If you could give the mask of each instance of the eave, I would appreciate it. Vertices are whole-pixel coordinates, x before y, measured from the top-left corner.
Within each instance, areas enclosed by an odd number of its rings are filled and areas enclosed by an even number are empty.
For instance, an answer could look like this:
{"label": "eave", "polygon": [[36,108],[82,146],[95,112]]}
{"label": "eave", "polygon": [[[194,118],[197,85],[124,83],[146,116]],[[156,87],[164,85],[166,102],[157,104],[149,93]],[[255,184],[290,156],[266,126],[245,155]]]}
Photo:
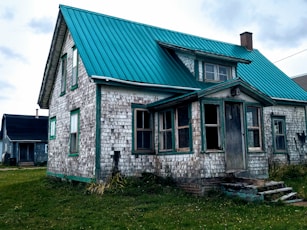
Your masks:
{"label": "eave", "polygon": [[38,101],[38,105],[39,105],[41,109],[49,109],[49,105],[50,95],[52,91],[56,76],[55,77],[57,70],[58,66],[58,62],[61,55],[62,45],[64,44],[64,40],[67,29],[67,27],[62,14],[59,10],[59,12],[54,32],[49,53],[46,64],[44,72],[43,80],[41,86]]}

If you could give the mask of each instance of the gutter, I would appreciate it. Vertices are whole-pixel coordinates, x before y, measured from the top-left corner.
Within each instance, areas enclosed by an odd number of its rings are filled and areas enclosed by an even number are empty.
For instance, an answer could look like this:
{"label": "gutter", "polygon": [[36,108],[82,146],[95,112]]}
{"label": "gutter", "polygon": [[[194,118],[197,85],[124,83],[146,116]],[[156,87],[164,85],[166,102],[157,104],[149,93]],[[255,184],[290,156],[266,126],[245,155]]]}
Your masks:
{"label": "gutter", "polygon": [[290,102],[304,103],[307,104],[307,99],[306,101],[302,100],[289,99],[285,98],[278,98],[272,97],[273,100],[285,101]]}
{"label": "gutter", "polygon": [[168,88],[184,90],[190,90],[194,91],[196,90],[200,90],[201,88],[184,87],[178,86],[173,86],[165,85],[155,84],[147,83],[135,82],[118,79],[110,77],[104,76],[102,76],[92,75],[91,78],[99,80],[111,81],[119,83],[127,84],[136,86],[147,87],[153,87],[164,88]]}

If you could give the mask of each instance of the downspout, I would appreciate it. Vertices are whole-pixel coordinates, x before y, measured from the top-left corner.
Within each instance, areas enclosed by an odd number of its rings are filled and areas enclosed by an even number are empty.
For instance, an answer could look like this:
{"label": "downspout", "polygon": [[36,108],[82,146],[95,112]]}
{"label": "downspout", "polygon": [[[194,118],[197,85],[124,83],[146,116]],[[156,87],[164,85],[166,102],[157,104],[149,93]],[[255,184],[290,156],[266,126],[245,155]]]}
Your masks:
{"label": "downspout", "polygon": [[96,137],[95,144],[96,146],[95,151],[96,149],[95,156],[95,168],[96,182],[100,182],[99,181],[101,177],[100,174],[101,170],[100,161],[101,155],[100,157],[101,151],[101,86],[98,84],[96,84]]}

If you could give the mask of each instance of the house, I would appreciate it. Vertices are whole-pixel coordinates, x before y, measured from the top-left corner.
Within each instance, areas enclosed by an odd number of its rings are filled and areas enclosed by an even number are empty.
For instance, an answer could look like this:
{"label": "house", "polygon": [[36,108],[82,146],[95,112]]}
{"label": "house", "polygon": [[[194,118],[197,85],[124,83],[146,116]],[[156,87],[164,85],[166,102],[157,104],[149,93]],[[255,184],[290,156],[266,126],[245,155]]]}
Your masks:
{"label": "house", "polygon": [[243,172],[250,177],[267,178],[269,166],[276,163],[298,164],[306,160],[305,147],[307,93],[288,77],[257,50],[253,48],[252,33],[246,32],[240,35],[241,44],[237,45],[213,40],[130,21],[60,4],[58,16],[41,86],[38,103],[42,109],[49,109],[49,122],[48,175],[73,180],[86,182],[103,180],[113,172],[118,171],[127,176],[139,175],[143,172],[155,173],[162,176],[170,176],[177,180],[201,179],[205,181],[224,176],[231,172]]}
{"label": "house", "polygon": [[3,155],[2,160],[4,164],[17,165],[21,166],[26,165],[38,165],[43,164],[47,162],[48,128],[48,116],[30,116],[26,115],[4,114],[2,118],[2,123],[1,138],[3,143],[2,148]]}
{"label": "house", "polygon": [[299,85],[306,91],[307,91],[307,74],[301,74],[303,75],[299,75],[292,78],[295,82]]}

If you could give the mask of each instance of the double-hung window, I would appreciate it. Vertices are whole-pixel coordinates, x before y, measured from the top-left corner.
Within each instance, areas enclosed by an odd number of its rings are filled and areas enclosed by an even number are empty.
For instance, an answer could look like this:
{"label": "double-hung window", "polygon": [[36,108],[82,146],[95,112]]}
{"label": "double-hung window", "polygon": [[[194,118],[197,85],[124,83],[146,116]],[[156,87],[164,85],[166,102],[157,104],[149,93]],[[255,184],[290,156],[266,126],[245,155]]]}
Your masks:
{"label": "double-hung window", "polygon": [[177,152],[186,152],[190,151],[191,140],[191,136],[190,131],[191,133],[190,120],[190,112],[189,105],[183,105],[176,108],[164,111],[159,113],[159,150],[162,152],[166,151]]}
{"label": "double-hung window", "polygon": [[205,131],[205,136],[206,150],[220,150],[222,149],[221,138],[221,132],[220,111],[220,105],[218,104],[204,104],[204,117],[205,125],[204,123]]}
{"label": "double-hung window", "polygon": [[207,81],[217,81],[215,82],[224,81],[230,79],[231,73],[231,67],[227,66],[220,65],[208,63],[204,63],[204,80]]}
{"label": "double-hung window", "polygon": [[71,111],[70,120],[70,154],[77,154],[79,150],[79,119],[80,113],[79,109],[77,110],[75,110]]}
{"label": "double-hung window", "polygon": [[72,60],[72,79],[71,88],[72,90],[77,88],[78,86],[78,55],[77,48],[75,47],[73,47]]}
{"label": "double-hung window", "polygon": [[66,85],[67,69],[67,54],[66,54],[62,56],[61,61],[61,94],[60,94],[61,96],[65,94],[66,90]]}
{"label": "double-hung window", "polygon": [[134,151],[139,152],[149,152],[153,151],[153,122],[152,115],[148,110],[144,109],[135,109],[134,112],[134,128],[135,132],[134,141]]}
{"label": "double-hung window", "polygon": [[286,128],[285,117],[281,116],[273,116],[272,119],[273,136],[273,140],[274,152],[286,152]]}
{"label": "double-hung window", "polygon": [[260,150],[262,147],[261,128],[261,112],[260,107],[252,106],[248,106],[246,112],[247,125],[248,137],[248,146],[249,150]]}
{"label": "double-hung window", "polygon": [[50,117],[49,126],[49,139],[51,140],[56,138],[56,117],[52,117],[51,119]]}

